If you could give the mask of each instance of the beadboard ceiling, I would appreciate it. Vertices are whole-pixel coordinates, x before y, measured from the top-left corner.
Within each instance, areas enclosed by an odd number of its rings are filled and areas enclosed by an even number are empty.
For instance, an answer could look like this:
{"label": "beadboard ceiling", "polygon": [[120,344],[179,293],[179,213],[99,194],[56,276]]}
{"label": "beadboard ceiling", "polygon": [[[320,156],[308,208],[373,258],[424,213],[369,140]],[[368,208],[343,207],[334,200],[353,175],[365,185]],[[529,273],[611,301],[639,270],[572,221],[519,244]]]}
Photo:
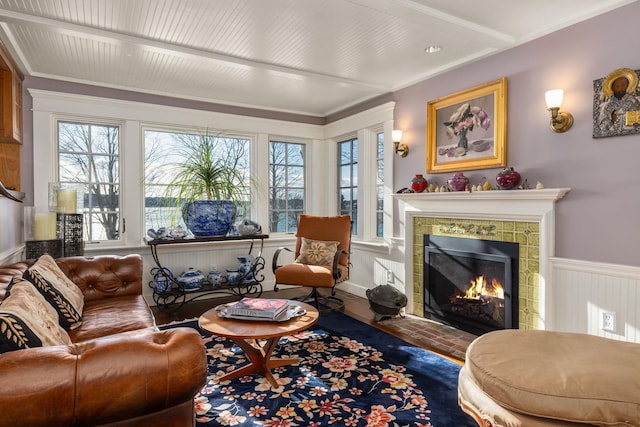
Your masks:
{"label": "beadboard ceiling", "polygon": [[[303,114],[322,117],[526,42],[629,3],[634,0],[30,0],[0,0],[0,35],[25,75],[48,78],[204,101]],[[424,49],[432,44],[442,47],[439,53],[426,54]]]}

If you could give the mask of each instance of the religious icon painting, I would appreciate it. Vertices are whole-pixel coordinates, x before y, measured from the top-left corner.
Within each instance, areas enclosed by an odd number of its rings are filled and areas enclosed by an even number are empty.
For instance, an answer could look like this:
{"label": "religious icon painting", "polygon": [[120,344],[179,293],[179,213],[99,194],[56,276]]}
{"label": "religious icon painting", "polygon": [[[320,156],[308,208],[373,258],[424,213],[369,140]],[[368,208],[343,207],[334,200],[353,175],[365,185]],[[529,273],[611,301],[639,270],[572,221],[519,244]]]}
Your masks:
{"label": "religious icon painting", "polygon": [[638,88],[638,77],[640,70],[633,70],[629,68],[621,68],[609,73],[606,77],[593,81],[594,94],[593,99],[593,137],[597,138],[635,134],[640,134],[640,92]]}

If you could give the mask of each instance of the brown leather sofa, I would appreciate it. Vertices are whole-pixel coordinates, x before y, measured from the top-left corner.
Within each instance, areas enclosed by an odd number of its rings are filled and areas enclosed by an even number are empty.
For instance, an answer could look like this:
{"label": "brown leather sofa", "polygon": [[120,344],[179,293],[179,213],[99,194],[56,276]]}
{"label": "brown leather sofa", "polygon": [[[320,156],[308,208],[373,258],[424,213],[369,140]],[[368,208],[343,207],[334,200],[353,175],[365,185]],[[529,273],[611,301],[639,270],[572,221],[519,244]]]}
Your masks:
{"label": "brown leather sofa", "polygon": [[[190,328],[178,328],[162,331],[157,328],[152,312],[142,296],[142,258],[138,255],[121,256],[72,257],[55,260],[62,270],[83,292],[85,301],[82,326],[69,332],[72,344],[19,350],[0,354],[0,426],[170,426],[191,426],[195,424],[193,397],[205,384],[207,372],[205,348],[198,333]],[[4,298],[5,291],[13,276],[21,275],[34,261],[22,261],[0,267],[0,299]]]}

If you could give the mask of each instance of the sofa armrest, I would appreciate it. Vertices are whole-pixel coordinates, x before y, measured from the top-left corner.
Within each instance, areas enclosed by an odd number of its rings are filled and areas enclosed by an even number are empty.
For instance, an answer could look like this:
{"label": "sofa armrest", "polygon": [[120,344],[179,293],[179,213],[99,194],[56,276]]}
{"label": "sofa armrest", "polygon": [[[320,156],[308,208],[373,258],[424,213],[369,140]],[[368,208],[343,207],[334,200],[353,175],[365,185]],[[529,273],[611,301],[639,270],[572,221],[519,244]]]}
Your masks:
{"label": "sofa armrest", "polygon": [[0,419],[0,426],[39,426],[100,425],[143,416],[191,401],[205,383],[207,374],[206,353],[199,333],[191,328],[175,328],[170,330],[119,334],[66,346],[45,347],[11,352],[0,355],[0,400],[3,404],[3,413]]}

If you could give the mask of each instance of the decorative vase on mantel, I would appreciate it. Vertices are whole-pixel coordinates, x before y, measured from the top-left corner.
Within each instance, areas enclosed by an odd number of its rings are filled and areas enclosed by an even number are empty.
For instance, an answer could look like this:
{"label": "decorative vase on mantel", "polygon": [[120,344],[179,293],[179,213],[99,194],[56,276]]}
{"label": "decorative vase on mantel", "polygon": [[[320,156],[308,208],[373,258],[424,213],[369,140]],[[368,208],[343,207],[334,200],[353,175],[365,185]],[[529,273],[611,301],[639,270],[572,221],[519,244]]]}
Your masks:
{"label": "decorative vase on mantel", "polygon": [[511,189],[515,187],[520,183],[521,177],[519,173],[515,171],[513,167],[509,167],[498,173],[496,180],[498,184],[502,189],[506,190]]}
{"label": "decorative vase on mantel", "polygon": [[411,181],[411,189],[416,193],[420,193],[424,192],[427,188],[428,187],[428,183],[426,179],[424,178],[422,174],[416,174],[414,178]]}
{"label": "decorative vase on mantel", "polygon": [[452,178],[447,181],[450,187],[455,191],[465,191],[469,184],[469,179],[461,172],[454,173]]}

